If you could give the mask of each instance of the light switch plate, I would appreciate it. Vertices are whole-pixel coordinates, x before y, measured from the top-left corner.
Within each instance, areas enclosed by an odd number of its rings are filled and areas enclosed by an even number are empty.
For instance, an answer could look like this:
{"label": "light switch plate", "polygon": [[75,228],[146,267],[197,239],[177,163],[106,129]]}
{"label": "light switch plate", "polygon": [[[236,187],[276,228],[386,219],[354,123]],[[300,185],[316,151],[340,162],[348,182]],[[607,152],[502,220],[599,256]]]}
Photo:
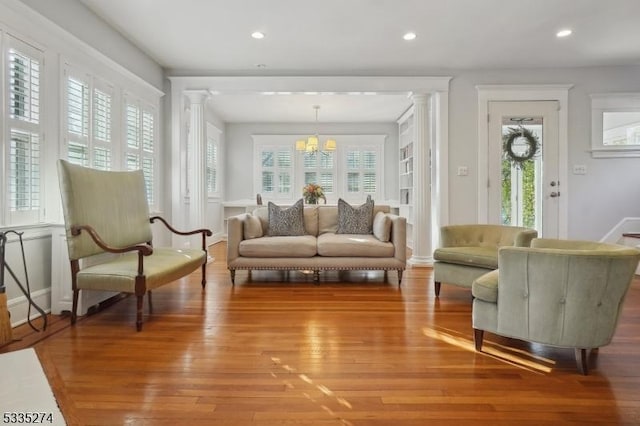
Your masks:
{"label": "light switch plate", "polygon": [[573,168],[573,174],[576,175],[586,175],[587,171],[587,166],[585,165],[574,165]]}
{"label": "light switch plate", "polygon": [[459,166],[457,170],[457,175],[460,176],[467,176],[468,174],[468,167],[466,166]]}

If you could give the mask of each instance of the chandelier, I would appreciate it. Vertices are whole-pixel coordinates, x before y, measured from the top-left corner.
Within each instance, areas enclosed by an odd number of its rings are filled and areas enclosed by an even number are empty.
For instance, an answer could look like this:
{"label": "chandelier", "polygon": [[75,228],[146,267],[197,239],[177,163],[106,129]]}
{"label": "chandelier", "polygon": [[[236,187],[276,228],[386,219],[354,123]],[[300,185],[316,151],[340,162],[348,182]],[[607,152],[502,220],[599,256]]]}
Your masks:
{"label": "chandelier", "polygon": [[[295,145],[297,151],[309,152],[311,153],[321,151],[335,151],[337,147],[337,144],[335,140],[330,138],[325,141],[323,145],[322,149],[320,149],[319,142],[319,136],[317,132],[315,134],[310,136],[306,139],[297,140]],[[318,112],[321,106],[317,105],[312,106],[315,110],[316,128],[318,125]]]}

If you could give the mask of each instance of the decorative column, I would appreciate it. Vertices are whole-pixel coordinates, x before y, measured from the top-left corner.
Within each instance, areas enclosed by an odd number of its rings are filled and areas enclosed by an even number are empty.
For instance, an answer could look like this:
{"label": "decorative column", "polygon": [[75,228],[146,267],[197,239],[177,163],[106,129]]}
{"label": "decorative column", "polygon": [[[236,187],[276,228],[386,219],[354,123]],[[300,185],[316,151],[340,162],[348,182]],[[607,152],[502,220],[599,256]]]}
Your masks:
{"label": "decorative column", "polygon": [[[209,95],[207,91],[203,90],[189,90],[184,92],[185,96],[190,100],[190,114],[188,140],[187,177],[187,193],[189,201],[188,210],[189,223],[188,228],[193,229],[206,228],[206,223],[207,191],[205,179],[206,169],[206,123],[204,111],[205,103]],[[191,238],[190,245],[193,248],[201,247],[201,236]]]}
{"label": "decorative column", "polygon": [[412,98],[414,109],[413,117],[414,123],[413,127],[414,131],[414,213],[413,236],[413,251],[409,263],[415,266],[429,266],[433,264],[431,199],[432,201],[431,176],[431,143],[430,118],[430,94],[413,94]]}

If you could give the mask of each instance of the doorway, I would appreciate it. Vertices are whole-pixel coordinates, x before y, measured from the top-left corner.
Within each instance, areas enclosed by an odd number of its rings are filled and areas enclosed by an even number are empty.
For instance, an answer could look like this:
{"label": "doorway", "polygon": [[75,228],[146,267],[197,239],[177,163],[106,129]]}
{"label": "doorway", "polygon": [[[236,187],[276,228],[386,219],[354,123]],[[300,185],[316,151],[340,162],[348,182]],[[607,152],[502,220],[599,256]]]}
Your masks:
{"label": "doorway", "polygon": [[505,225],[522,226],[537,229],[539,236],[549,238],[559,238],[559,201],[562,194],[559,167],[559,146],[558,101],[489,101],[488,106],[489,117],[488,130],[488,222]]}

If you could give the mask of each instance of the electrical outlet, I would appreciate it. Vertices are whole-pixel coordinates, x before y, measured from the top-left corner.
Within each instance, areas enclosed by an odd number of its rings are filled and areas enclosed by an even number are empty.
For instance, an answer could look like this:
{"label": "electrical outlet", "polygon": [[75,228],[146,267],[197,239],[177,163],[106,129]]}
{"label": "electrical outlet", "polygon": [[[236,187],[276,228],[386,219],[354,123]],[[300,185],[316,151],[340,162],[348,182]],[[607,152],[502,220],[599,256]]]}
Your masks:
{"label": "electrical outlet", "polygon": [[459,166],[457,170],[457,175],[460,176],[467,176],[468,174],[468,167],[466,166]]}
{"label": "electrical outlet", "polygon": [[576,175],[586,175],[587,171],[587,166],[585,165],[574,165],[573,168],[573,174]]}

